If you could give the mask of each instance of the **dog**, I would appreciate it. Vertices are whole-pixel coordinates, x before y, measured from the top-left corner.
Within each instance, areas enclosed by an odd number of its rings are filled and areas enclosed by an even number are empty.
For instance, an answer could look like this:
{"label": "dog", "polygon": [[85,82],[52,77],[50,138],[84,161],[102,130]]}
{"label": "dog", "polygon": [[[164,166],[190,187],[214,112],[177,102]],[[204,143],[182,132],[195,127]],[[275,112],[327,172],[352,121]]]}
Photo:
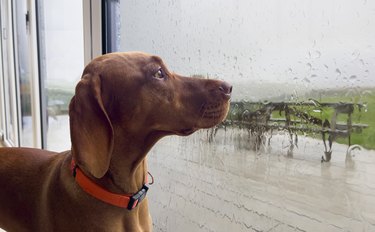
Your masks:
{"label": "dog", "polygon": [[152,223],[149,213],[146,193],[148,189],[146,155],[158,140],[165,136],[172,135],[188,136],[199,129],[212,127],[224,120],[228,112],[232,89],[231,85],[224,81],[186,77],[170,72],[160,57],[140,52],[109,53],[94,59],[85,68],[69,106],[71,150],[60,153],[30,148],[0,148],[0,227],[10,232],[35,231],[152,231]]}

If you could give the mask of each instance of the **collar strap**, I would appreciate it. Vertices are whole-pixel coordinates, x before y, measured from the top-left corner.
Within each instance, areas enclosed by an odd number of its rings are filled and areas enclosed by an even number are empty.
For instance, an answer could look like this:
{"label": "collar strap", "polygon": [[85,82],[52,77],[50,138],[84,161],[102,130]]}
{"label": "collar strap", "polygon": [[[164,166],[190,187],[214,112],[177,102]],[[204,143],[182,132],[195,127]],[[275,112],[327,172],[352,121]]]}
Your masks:
{"label": "collar strap", "polygon": [[[76,181],[81,188],[87,193],[93,197],[104,202],[117,207],[126,208],[130,210],[134,209],[146,196],[147,192],[149,188],[144,184],[140,190],[136,193],[132,195],[128,195],[118,194],[112,193],[98,185],[85,175],[79,167],[78,167],[75,162],[72,158],[71,167],[72,175],[74,176]],[[147,183],[147,174],[146,179],[145,183]]]}

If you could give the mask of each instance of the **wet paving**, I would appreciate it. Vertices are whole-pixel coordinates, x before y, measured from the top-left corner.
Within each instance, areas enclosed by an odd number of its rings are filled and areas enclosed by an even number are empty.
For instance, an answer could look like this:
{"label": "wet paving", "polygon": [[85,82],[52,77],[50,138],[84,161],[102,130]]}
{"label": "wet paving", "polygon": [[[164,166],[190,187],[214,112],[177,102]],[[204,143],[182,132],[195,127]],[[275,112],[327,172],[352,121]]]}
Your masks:
{"label": "wet paving", "polygon": [[321,163],[324,147],[322,140],[299,136],[298,146],[291,151],[288,137],[283,134],[273,134],[269,144],[264,145],[255,151],[247,132],[235,129],[225,131],[220,129],[213,142],[208,142],[207,131],[198,132],[188,137],[180,137],[174,136],[165,138],[157,144],[148,156],[149,169],[155,178],[155,184],[151,186],[148,197],[155,231],[231,231],[235,232],[246,231],[375,231],[375,151],[353,149],[350,153],[346,145],[334,144],[331,163]]}

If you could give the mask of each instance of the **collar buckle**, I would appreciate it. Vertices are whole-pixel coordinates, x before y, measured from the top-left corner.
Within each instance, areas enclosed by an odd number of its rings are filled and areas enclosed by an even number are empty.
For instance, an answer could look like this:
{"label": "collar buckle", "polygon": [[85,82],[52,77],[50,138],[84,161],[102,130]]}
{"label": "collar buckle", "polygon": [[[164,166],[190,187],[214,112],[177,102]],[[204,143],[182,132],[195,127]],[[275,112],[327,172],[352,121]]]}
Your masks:
{"label": "collar buckle", "polygon": [[129,210],[131,210],[135,208],[146,196],[147,192],[149,188],[145,185],[144,184],[141,190],[140,190],[136,193],[130,197],[129,202],[127,208]]}

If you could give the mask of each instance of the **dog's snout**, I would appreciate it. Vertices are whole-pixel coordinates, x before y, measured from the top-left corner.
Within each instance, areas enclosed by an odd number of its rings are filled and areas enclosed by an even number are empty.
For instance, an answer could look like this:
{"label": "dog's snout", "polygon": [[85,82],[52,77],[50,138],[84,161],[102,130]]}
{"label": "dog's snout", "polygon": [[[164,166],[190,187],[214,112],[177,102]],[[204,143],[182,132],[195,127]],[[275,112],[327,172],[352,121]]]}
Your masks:
{"label": "dog's snout", "polygon": [[232,91],[232,85],[228,84],[230,83],[224,82],[220,85],[219,89],[221,93],[222,92],[226,98],[227,97],[229,99],[231,95]]}
{"label": "dog's snout", "polygon": [[223,82],[219,88],[219,90],[225,94],[231,94],[232,90],[232,85],[228,84],[230,83],[224,82]]}

